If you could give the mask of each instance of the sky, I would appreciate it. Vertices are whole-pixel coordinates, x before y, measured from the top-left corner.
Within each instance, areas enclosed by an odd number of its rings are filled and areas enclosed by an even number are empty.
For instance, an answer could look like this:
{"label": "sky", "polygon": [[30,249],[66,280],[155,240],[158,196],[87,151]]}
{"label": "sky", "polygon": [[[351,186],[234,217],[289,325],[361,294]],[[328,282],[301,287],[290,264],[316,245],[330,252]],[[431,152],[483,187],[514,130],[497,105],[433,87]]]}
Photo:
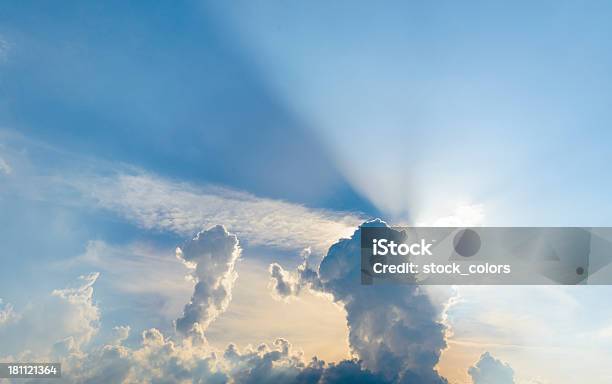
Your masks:
{"label": "sky", "polygon": [[194,378],[207,382],[300,382],[397,382],[471,384],[609,383],[612,375],[606,360],[612,352],[612,313],[609,286],[479,287],[405,287],[367,291],[351,280],[359,225],[378,217],[391,225],[612,226],[611,131],[612,4],[603,1],[479,2],[246,2],[37,2],[1,1],[0,12],[0,361],[53,358],[65,364],[65,382],[177,382]]}

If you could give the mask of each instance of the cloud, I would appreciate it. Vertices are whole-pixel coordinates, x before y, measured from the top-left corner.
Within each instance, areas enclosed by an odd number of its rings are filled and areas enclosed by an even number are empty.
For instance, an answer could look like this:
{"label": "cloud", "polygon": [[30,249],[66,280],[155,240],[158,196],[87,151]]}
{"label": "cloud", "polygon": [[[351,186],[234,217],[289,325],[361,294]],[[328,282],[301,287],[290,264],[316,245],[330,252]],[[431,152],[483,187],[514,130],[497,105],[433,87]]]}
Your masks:
{"label": "cloud", "polygon": [[[602,329],[598,332],[598,336],[605,339],[612,339],[612,326],[609,326]],[[0,324],[1,322],[1,314],[0,316]]]}
{"label": "cloud", "polygon": [[195,346],[187,342],[178,343],[165,336],[158,330],[153,328],[143,331],[140,346],[131,348],[120,345],[107,345],[93,350],[87,355],[71,355],[62,360],[64,370],[63,379],[69,383],[88,383],[92,384],[113,383],[207,383],[263,384],[284,383],[288,384],[347,383],[387,383],[382,376],[363,369],[358,361],[349,360],[334,364],[328,364],[315,358],[308,363],[304,362],[301,352],[294,350],[289,342],[281,338],[277,339],[270,345],[263,343],[255,348],[250,347],[240,350],[232,344],[219,353],[201,345]]}
{"label": "cloud", "polygon": [[[553,286],[513,286],[511,290],[501,286],[458,286],[456,288],[461,299],[461,305],[450,310],[449,315],[452,321],[455,341],[472,343],[521,346],[525,348],[557,347],[561,342],[574,349],[575,344],[566,344],[571,340],[562,330],[576,326],[575,317],[585,309],[571,287]],[[551,323],[557,324],[557,327],[550,327]],[[500,307],[500,301],[507,304]]]}
{"label": "cloud", "polygon": [[[57,262],[54,267],[61,270],[86,268],[101,271],[104,276],[104,283],[111,286],[115,292],[120,294],[120,302],[116,305],[127,306],[131,309],[138,308],[149,310],[159,321],[155,326],[159,326],[159,322],[167,322],[176,317],[193,291],[193,282],[185,279],[186,271],[184,263],[180,260],[173,256],[175,249],[171,246],[160,248],[147,243],[138,242],[121,245],[113,245],[100,240],[92,240],[87,243],[84,253],[75,258]],[[150,309],[151,304],[156,307]]]}
{"label": "cloud", "polygon": [[63,310],[63,324],[70,330],[70,334],[67,339],[76,350],[80,349],[80,347],[90,341],[97,332],[99,323],[100,315],[98,307],[93,302],[93,286],[100,274],[96,272],[79,277],[82,283],[76,287],[54,290],[51,296],[59,298],[64,305],[59,309]]}
{"label": "cloud", "polygon": [[[268,246],[283,250],[299,250],[310,247],[318,254],[323,254],[337,239],[350,235],[358,225],[366,219],[361,213],[312,208],[299,204],[275,199],[256,196],[252,194],[209,184],[199,185],[168,179],[129,165],[120,165],[97,158],[72,154],[25,137],[17,132],[0,129],[0,148],[4,158],[19,166],[19,177],[11,181],[10,188],[1,184],[0,189],[30,200],[42,201],[86,209],[95,207],[107,210],[144,229],[174,233],[184,237],[190,237],[195,233],[218,224],[223,224],[229,231],[238,235],[243,245]],[[65,167],[49,169],[37,159],[49,157],[60,159]],[[28,156],[28,152],[37,152],[36,158]],[[18,150],[25,147],[28,151]],[[11,144],[3,146],[4,142]]]}
{"label": "cloud", "polygon": [[4,304],[3,300],[1,298],[0,301],[0,327],[7,324],[12,323],[18,320],[20,318],[19,317],[15,312],[12,305],[10,303]]}
{"label": "cloud", "polygon": [[[234,268],[240,252],[237,238],[222,227],[217,226],[199,234],[179,249],[177,254],[192,270],[192,275],[196,283],[193,294],[182,315],[176,322],[177,340],[170,339],[157,329],[144,331],[141,346],[134,348],[123,347],[117,340],[126,336],[124,332],[102,348],[94,349],[85,357],[77,357],[73,354],[66,366],[70,368],[67,374],[77,382],[108,382],[108,376],[119,382],[166,382],[303,383],[344,383],[353,382],[376,383],[447,383],[434,369],[444,344],[444,326],[439,322],[440,312],[416,286],[366,287],[359,284],[359,271],[360,229],[351,238],[342,240],[335,244],[323,260],[317,274],[308,264],[308,252],[303,253],[304,261],[296,271],[293,289],[301,286],[331,294],[335,301],[343,305],[347,311],[350,345],[358,360],[347,360],[332,365],[316,359],[306,363],[300,351],[294,351],[287,339],[278,339],[271,345],[262,344],[255,348],[248,347],[241,351],[231,344],[220,354],[203,341],[207,325],[226,308],[230,301],[233,283],[237,277]],[[280,273],[276,283],[287,282],[287,276],[279,266],[271,269]],[[367,225],[385,225],[378,222]]]}
{"label": "cloud", "polygon": [[114,338],[109,342],[113,345],[121,345],[129,336],[130,330],[131,332],[131,327],[129,326],[117,326],[113,327],[113,334]]}
{"label": "cloud", "polygon": [[217,187],[197,187],[184,183],[174,182],[142,173],[131,174],[120,173],[110,177],[94,177],[73,181],[71,184],[102,207],[113,211],[145,228],[173,232],[187,236],[222,222],[226,228],[250,244],[271,246],[283,249],[301,249],[311,246],[319,252],[323,251],[339,238],[350,234],[363,219],[358,214],[307,208],[301,205],[270,199],[256,197],[250,194]]}
{"label": "cloud", "polygon": [[[390,383],[383,375],[375,373],[363,368],[360,362],[355,360],[345,360],[336,364],[332,364],[326,368],[318,370],[319,376],[319,381],[313,381],[320,384],[343,383],[381,384]],[[308,373],[308,369],[302,372],[302,376],[307,376],[303,373]],[[308,382],[305,380],[303,381],[297,380],[297,382]]]}
{"label": "cloud", "polygon": [[[0,173],[4,173],[6,175],[10,175],[12,172],[12,168],[4,159],[0,157]],[[1,45],[0,47],[0,58],[1,56]]]}
{"label": "cloud", "polygon": [[254,350],[248,349],[241,354],[234,345],[229,345],[223,355],[225,361],[229,367],[232,377],[236,381],[242,383],[266,383],[289,382],[294,380],[305,366],[299,353],[295,354],[292,350],[291,345],[287,340],[280,338],[275,340],[271,349],[267,344],[262,344]]}
{"label": "cloud", "polygon": [[182,316],[176,320],[176,330],[183,335],[189,335],[195,332],[203,340],[203,332],[214,319],[226,309],[231,299],[231,292],[238,275],[235,270],[235,265],[240,255],[240,248],[238,244],[238,239],[235,235],[228,233],[224,227],[216,226],[208,230],[200,232],[188,243],[177,249],[177,255],[192,271],[192,276],[196,282],[193,294],[190,301],[185,307]]}
{"label": "cloud", "polygon": [[47,354],[56,351],[77,352],[90,342],[99,329],[100,313],[98,308],[93,301],[93,285],[98,278],[99,274],[94,273],[79,277],[80,283],[74,287],[55,290],[47,297],[32,303],[21,313],[15,314],[11,307],[5,307],[1,313],[0,318],[4,317],[9,320],[0,325],[0,356],[17,354],[31,351],[42,354]]}
{"label": "cloud", "polygon": [[455,207],[452,214],[444,216],[437,216],[433,219],[422,218],[417,221],[417,226],[448,227],[454,227],[477,226],[482,225],[485,217],[485,209],[483,204],[460,204]]}
{"label": "cloud", "polygon": [[7,60],[8,54],[11,47],[7,40],[2,36],[0,34],[0,63],[1,63]]}
{"label": "cloud", "polygon": [[[21,314],[15,329],[12,324],[0,328],[22,336],[26,330],[34,336],[54,335],[36,344],[16,344],[21,356],[43,361],[51,359],[62,363],[64,381],[68,383],[188,383],[353,383],[447,383],[435,370],[441,351],[445,346],[444,331],[439,310],[417,286],[361,286],[359,280],[360,228],[348,239],[341,240],[332,246],[316,272],[309,264],[309,251],[303,252],[303,262],[293,274],[295,289],[284,295],[295,294],[305,288],[327,294],[346,309],[350,346],[355,358],[329,364],[316,358],[306,362],[300,350],[295,350],[287,340],[278,337],[273,343],[240,349],[232,343],[221,352],[205,342],[205,333],[209,324],[228,307],[236,274],[235,267],[240,255],[239,239],[221,226],[216,226],[200,233],[177,249],[177,255],[190,270],[195,285],[191,299],[175,323],[175,334],[166,335],[154,327],[143,332],[140,344],[131,346],[123,345],[130,332],[129,326],[116,326],[108,340],[91,343],[99,328],[100,311],[93,301],[93,285],[99,277],[98,273],[81,276],[79,285],[53,291],[50,296],[51,305],[36,305]],[[286,281],[287,277],[279,264],[277,282]],[[365,225],[385,225],[378,220]]]}
{"label": "cloud", "polygon": [[[255,348],[248,346],[241,350],[232,343],[221,352],[202,341],[207,325],[226,309],[231,297],[232,284],[237,277],[234,268],[240,253],[237,237],[229,233],[220,225],[200,233],[177,250],[178,255],[191,269],[195,285],[193,295],[183,314],[176,322],[176,334],[169,337],[157,329],[151,328],[143,332],[140,344],[132,347],[124,345],[131,329],[127,326],[114,327],[112,336],[105,342],[91,343],[92,337],[98,332],[100,313],[93,301],[93,286],[99,276],[98,272],[82,276],[80,284],[70,288],[55,290],[50,295],[53,306],[33,306],[32,312],[24,312],[19,320],[20,330],[8,329],[21,337],[27,330],[37,336],[43,333],[54,335],[43,345],[18,345],[21,355],[33,360],[62,362],[64,383],[188,383],[342,383],[354,382],[375,383],[388,383],[387,379],[381,374],[370,371],[359,360],[348,360],[335,364],[328,364],[316,358],[306,363],[301,352],[294,350],[289,342],[281,338],[277,339],[270,345],[264,343]],[[36,324],[38,329],[29,329]]]}
{"label": "cloud", "polygon": [[[349,330],[349,342],[351,350],[362,361],[365,368],[382,374],[386,380],[397,382],[424,383],[446,383],[446,379],[440,377],[435,368],[442,351],[446,346],[442,307],[434,304],[423,289],[416,285],[390,285],[364,286],[360,284],[360,243],[361,229],[357,229],[350,239],[343,239],[334,244],[321,262],[318,272],[306,267],[302,264],[292,279],[286,277],[292,275],[285,271],[277,264],[271,266],[272,279],[276,281],[276,294],[281,296],[299,292],[300,285],[331,294],[336,302],[344,306],[346,311]],[[367,226],[386,226],[383,222],[377,220],[363,224]],[[290,289],[277,289],[281,286]]]}
{"label": "cloud", "polygon": [[284,299],[288,299],[296,296],[299,292],[301,288],[301,285],[295,276],[292,276],[291,272],[286,271],[277,263],[272,263],[269,268],[271,280],[271,287],[277,298]]}
{"label": "cloud", "polygon": [[[89,339],[82,337],[83,332],[73,329],[75,333],[66,338],[51,351],[40,350],[29,355],[44,360],[49,358],[61,362],[63,370],[63,381],[67,383],[167,383],[273,383],[281,382],[290,384],[317,383],[347,383],[351,382],[378,383],[387,382],[381,376],[364,369],[357,360],[349,360],[334,364],[328,364],[315,358],[307,364],[304,360],[302,353],[294,350],[288,341],[280,338],[270,345],[263,343],[256,348],[248,347],[242,350],[231,343],[223,352],[216,351],[205,343],[194,343],[192,338],[180,338],[176,341],[154,328],[143,331],[140,345],[132,347],[122,345],[131,330],[128,326],[113,327],[114,332],[109,341],[99,346],[90,345],[86,348],[76,348],[70,341]],[[232,264],[238,251],[237,240],[221,227],[215,227],[197,237],[182,249],[187,262],[208,262],[213,265]],[[77,287],[53,291],[53,297],[60,297],[75,305],[88,314],[95,307],[92,302],[93,284],[99,275],[93,274],[82,277],[83,283]],[[212,281],[227,275],[230,269],[206,267],[198,272],[196,267],[195,273],[201,281]],[[87,314],[81,317],[90,326],[93,319]],[[186,308],[194,304],[193,299]]]}
{"label": "cloud", "polygon": [[310,248],[307,248],[302,251],[301,255],[303,262],[297,268],[296,272],[285,271],[279,263],[273,263],[269,266],[269,270],[271,282],[270,287],[275,298],[287,301],[295,297],[299,294],[303,287],[308,287],[315,291],[321,291],[320,282],[317,272],[312,269],[309,264],[309,258],[311,254]]}
{"label": "cloud", "polygon": [[474,384],[514,384],[514,371],[509,365],[493,357],[489,352],[485,352],[476,364],[468,369],[468,373],[471,377]]}

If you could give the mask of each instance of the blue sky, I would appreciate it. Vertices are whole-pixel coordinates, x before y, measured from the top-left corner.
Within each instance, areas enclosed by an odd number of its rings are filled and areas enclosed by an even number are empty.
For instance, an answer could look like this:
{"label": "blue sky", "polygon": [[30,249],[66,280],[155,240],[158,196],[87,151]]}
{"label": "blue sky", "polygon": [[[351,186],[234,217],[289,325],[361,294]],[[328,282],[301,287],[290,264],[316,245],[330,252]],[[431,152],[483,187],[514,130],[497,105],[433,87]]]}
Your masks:
{"label": "blue sky", "polygon": [[[95,4],[79,2],[53,3],[3,2],[0,6],[0,257],[0,298],[23,314],[43,296],[94,270],[101,273],[94,286],[101,314],[100,340],[116,325],[130,324],[135,331],[129,340],[137,344],[140,331],[152,326],[168,333],[193,289],[173,251],[199,230],[221,223],[237,233],[243,246],[243,258],[235,303],[211,327],[211,343],[256,343],[239,331],[241,313],[261,314],[250,328],[268,337],[269,312],[253,310],[253,300],[270,311],[286,305],[305,328],[321,321],[310,317],[315,307],[328,315],[330,323],[311,331],[279,327],[299,340],[307,354],[317,352],[328,359],[342,359],[349,349],[343,343],[306,340],[302,335],[342,327],[345,318],[327,301],[307,292],[301,302],[277,303],[265,292],[253,299],[248,291],[267,288],[267,264],[277,261],[290,270],[300,264],[301,249],[311,246],[315,262],[324,257],[328,246],[367,218],[381,217],[393,224],[612,226],[612,179],[607,177],[612,159],[612,76],[611,3],[603,1],[479,2],[389,2],[375,5],[365,2],[185,2],[173,4],[113,1]],[[513,343],[506,340],[510,319],[485,293],[467,288],[461,294],[469,304],[453,306],[456,348],[472,360],[462,361],[457,351],[441,363],[460,382],[467,382],[467,368],[486,349],[512,363],[521,382],[576,382],[551,373],[553,362],[541,356],[543,369],[530,365],[526,349],[555,347],[571,362],[577,350],[589,355],[595,367],[602,351],[611,352],[612,313],[604,307],[609,287],[583,287],[579,290],[551,287],[530,298],[521,288],[506,294],[507,300],[520,302],[527,323],[537,327],[570,303],[572,309],[561,325],[530,344],[518,339],[532,337],[526,325]],[[592,351],[570,335],[578,333],[599,343]],[[607,370],[589,366],[595,381]],[[152,275],[159,286],[146,279]]]}
{"label": "blue sky", "polygon": [[263,195],[319,205],[372,208],[359,198],[339,173],[328,152],[300,119],[291,112],[233,40],[205,9],[193,3],[157,9],[145,3],[130,5],[119,3],[91,6],[76,5],[59,9],[50,4],[49,10],[34,12],[26,6],[13,4],[3,23],[4,34],[11,43],[11,57],[4,62],[3,91],[8,97],[2,123],[24,134],[69,151],[88,154],[141,166],[162,174],[194,181],[220,183]]}
{"label": "blue sky", "polygon": [[[62,149],[140,166],[163,175],[192,181],[218,183],[265,196],[336,209],[354,209],[412,220],[436,210],[450,188],[454,199],[489,201],[500,206],[500,216],[512,214],[514,203],[529,204],[543,194],[549,196],[524,223],[606,225],[594,211],[608,210],[605,197],[611,186],[603,174],[609,161],[610,79],[609,3],[554,2],[441,4],[393,3],[373,9],[366,4],[234,4],[189,2],[171,6],[116,2],[95,5],[35,6],[15,2],[6,4],[1,28],[7,47],[2,72],[2,126]],[[572,204],[574,209],[560,213],[556,206]],[[504,220],[521,221],[514,216]]]}

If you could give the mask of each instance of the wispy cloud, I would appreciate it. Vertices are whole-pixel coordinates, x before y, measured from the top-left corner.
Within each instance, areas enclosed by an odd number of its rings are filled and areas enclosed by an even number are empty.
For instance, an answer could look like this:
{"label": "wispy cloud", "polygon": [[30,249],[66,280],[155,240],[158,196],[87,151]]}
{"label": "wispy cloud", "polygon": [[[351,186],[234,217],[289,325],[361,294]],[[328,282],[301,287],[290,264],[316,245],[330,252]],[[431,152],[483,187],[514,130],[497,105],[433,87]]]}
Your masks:
{"label": "wispy cloud", "polygon": [[168,320],[175,317],[180,310],[191,293],[193,284],[185,278],[188,271],[180,260],[171,256],[175,253],[173,249],[159,249],[145,243],[132,243],[125,245],[113,245],[100,240],[93,240],[87,243],[85,252],[78,257],[58,262],[55,267],[61,269],[82,267],[93,268],[100,271],[104,274],[104,281],[109,284],[115,289],[127,300],[127,296],[135,297],[153,295],[161,299],[155,301],[157,306],[153,309],[156,314]]}
{"label": "wispy cloud", "polygon": [[119,173],[114,176],[106,177],[94,177],[72,183],[85,195],[91,198],[101,207],[115,212],[142,227],[148,229],[173,232],[186,236],[190,236],[199,231],[221,223],[250,244],[271,246],[283,249],[301,249],[309,246],[321,252],[340,238],[350,235],[364,219],[359,214],[310,208],[300,205],[283,201],[257,197],[247,193],[216,187],[198,187],[185,183],[172,181],[144,173]]}
{"label": "wispy cloud", "polygon": [[608,339],[612,339],[612,325],[609,326],[600,330],[599,335],[602,338]]}
{"label": "wispy cloud", "polygon": [[8,41],[1,35],[0,36],[0,63],[4,61],[6,61],[10,47],[10,45]]}
{"label": "wispy cloud", "polygon": [[0,174],[10,175],[12,172],[12,168],[4,159],[0,157]]}

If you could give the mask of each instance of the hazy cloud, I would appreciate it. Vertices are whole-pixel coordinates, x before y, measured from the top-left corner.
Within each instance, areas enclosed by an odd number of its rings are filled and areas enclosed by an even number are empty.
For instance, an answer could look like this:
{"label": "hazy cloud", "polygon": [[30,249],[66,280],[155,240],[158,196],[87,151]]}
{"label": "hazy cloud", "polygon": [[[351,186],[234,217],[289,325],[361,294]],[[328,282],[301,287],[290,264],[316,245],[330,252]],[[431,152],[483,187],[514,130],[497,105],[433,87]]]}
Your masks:
{"label": "hazy cloud", "polygon": [[113,327],[113,334],[114,338],[110,341],[111,344],[116,345],[121,345],[129,336],[129,335],[131,328],[130,326],[117,326]]}
{"label": "hazy cloud", "polygon": [[485,352],[476,364],[468,369],[468,373],[471,377],[474,384],[514,384],[514,371],[509,365],[493,357],[489,352]]}
{"label": "hazy cloud", "polygon": [[175,182],[142,173],[136,174],[121,173],[111,177],[95,177],[72,182],[84,194],[94,199],[101,207],[114,211],[144,228],[176,232],[182,235],[189,235],[222,222],[226,228],[251,244],[272,246],[284,249],[302,249],[310,246],[321,252],[339,238],[350,234],[363,219],[357,214],[307,208],[301,205],[270,199],[256,197],[250,194],[217,187],[198,188],[188,184]]}
{"label": "hazy cloud", "polygon": [[0,329],[0,356],[20,354],[29,351],[33,353],[46,354],[56,351],[60,351],[73,353],[81,350],[83,346],[90,342],[99,329],[100,311],[93,301],[93,286],[99,275],[95,273],[80,277],[78,285],[69,288],[54,290],[49,296],[33,302],[21,313],[15,314],[10,307],[5,307],[0,318],[5,317],[9,319]]}
{"label": "hazy cloud", "polygon": [[10,47],[10,45],[6,39],[2,36],[0,34],[0,63],[6,61]]}
{"label": "hazy cloud", "polygon": [[417,222],[417,226],[448,227],[478,226],[483,224],[485,217],[485,209],[483,204],[463,204],[455,207],[452,213],[448,215],[437,216],[434,218],[422,218]]}
{"label": "hazy cloud", "polygon": [[193,282],[186,279],[186,269],[184,263],[174,256],[175,248],[171,246],[160,248],[147,243],[138,242],[121,245],[109,244],[100,240],[92,240],[87,243],[84,253],[75,258],[55,263],[55,267],[61,269],[77,267],[94,269],[102,272],[104,276],[104,282],[112,286],[123,298],[124,303],[138,303],[138,305],[149,305],[138,300],[139,298],[155,296],[155,308],[149,308],[162,321],[169,321],[176,318],[176,314],[180,312],[193,291]]}
{"label": "hazy cloud", "polygon": [[[6,175],[10,175],[12,172],[12,168],[4,159],[0,157],[0,173],[2,173]],[[1,46],[0,48],[0,56],[1,54]]]}
{"label": "hazy cloud", "polygon": [[9,303],[4,303],[2,299],[0,299],[0,327],[4,325],[4,324],[8,324],[13,322],[17,320],[19,318],[18,316],[14,311],[13,306]]}

